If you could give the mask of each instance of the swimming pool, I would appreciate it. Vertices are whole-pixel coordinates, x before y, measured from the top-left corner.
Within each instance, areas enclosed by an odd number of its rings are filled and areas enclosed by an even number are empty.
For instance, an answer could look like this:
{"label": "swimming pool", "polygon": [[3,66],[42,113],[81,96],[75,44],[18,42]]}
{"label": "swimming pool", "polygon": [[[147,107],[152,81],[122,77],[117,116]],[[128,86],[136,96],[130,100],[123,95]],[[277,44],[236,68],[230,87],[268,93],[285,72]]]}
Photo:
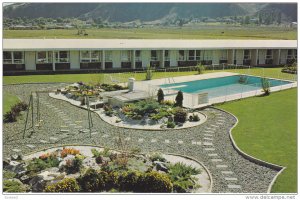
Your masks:
{"label": "swimming pool", "polygon": [[[253,91],[261,89],[261,77],[252,76],[244,75],[236,75],[232,76],[228,76],[219,78],[214,78],[208,79],[177,83],[160,85],[161,88],[175,90],[179,91],[180,90],[185,93],[197,94],[202,93],[208,93],[208,98],[213,98],[222,96],[235,94]],[[289,84],[292,82],[275,79],[268,78],[271,87],[279,86]]]}

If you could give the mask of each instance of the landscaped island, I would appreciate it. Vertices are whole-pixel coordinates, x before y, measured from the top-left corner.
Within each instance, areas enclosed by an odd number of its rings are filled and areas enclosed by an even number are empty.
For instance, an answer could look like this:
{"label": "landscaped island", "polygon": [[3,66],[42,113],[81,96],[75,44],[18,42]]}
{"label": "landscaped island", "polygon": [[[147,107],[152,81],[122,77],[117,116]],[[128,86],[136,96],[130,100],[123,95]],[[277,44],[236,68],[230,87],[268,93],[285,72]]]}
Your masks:
{"label": "landscaped island", "polygon": [[[166,193],[173,192],[178,192],[182,193],[189,192],[196,192],[202,181],[198,179],[200,174],[207,174],[200,164],[197,168],[185,163],[190,163],[191,160],[177,157],[185,162],[176,162],[176,156],[170,157],[157,153],[146,155],[136,154],[133,152],[118,152],[110,150],[106,148],[103,149],[90,147],[81,147],[82,152],[76,148],[58,148],[30,155],[23,159],[20,157],[13,157],[11,161],[4,160],[4,192],[101,192],[137,192],[141,193],[148,192],[162,192]],[[208,180],[204,180],[205,185]]]}

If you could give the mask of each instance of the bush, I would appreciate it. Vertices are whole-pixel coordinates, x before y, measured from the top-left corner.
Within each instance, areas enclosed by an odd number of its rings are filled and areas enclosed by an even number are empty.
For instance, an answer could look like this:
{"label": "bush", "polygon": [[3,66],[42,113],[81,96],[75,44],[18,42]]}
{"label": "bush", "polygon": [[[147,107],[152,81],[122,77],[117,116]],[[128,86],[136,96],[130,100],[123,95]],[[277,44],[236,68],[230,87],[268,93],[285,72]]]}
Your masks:
{"label": "bush", "polygon": [[119,189],[120,191],[124,191],[128,192],[133,191],[133,192],[138,191],[139,186],[138,183],[139,180],[141,175],[139,172],[132,171],[130,172],[123,172],[123,173],[119,175],[118,179],[118,183]]}
{"label": "bush", "polygon": [[173,186],[170,179],[167,175],[163,174],[153,171],[149,172],[148,172],[140,176],[140,177],[137,184],[138,186],[136,192],[161,193],[168,193],[172,192],[173,188]]}
{"label": "bush", "polygon": [[80,187],[77,182],[74,178],[66,178],[61,181],[45,187],[44,192],[57,192],[55,193],[62,192],[78,192],[80,191]]}
{"label": "bush", "polygon": [[28,163],[27,167],[27,171],[35,172],[35,173],[43,170],[47,168],[54,167],[58,167],[60,162],[57,157],[53,157],[51,156],[44,159],[39,158],[35,158]]}
{"label": "bush", "polygon": [[14,112],[10,111],[9,111],[5,113],[3,117],[3,122],[6,123],[16,122],[17,120],[18,114]]}
{"label": "bush", "polygon": [[157,100],[160,104],[161,103],[164,101],[164,94],[162,89],[160,88],[158,91],[157,96]]}
{"label": "bush", "polygon": [[268,79],[266,78],[261,78],[262,89],[264,93],[264,95],[269,95],[270,93],[270,83]]}
{"label": "bush", "polygon": [[200,119],[198,115],[197,114],[193,114],[189,116],[189,121],[190,121],[193,122],[191,121],[195,122],[200,121]]}
{"label": "bush", "polygon": [[73,158],[75,159],[70,159],[66,161],[66,164],[63,169],[68,173],[66,174],[71,174],[79,172],[82,166],[82,159],[78,157]]}
{"label": "bush", "polygon": [[175,110],[174,117],[174,122],[176,123],[180,122],[178,123],[184,123],[186,120],[187,116],[187,112],[181,108],[179,108]]}
{"label": "bush", "polygon": [[187,192],[188,189],[197,188],[195,187],[199,186],[194,184],[195,178],[191,175],[196,175],[200,173],[201,173],[201,171],[191,166],[186,165],[182,163],[176,163],[173,165],[171,164],[167,167],[169,167],[169,171],[168,175],[174,184],[174,190],[177,192]]}
{"label": "bush", "polygon": [[91,168],[90,168],[86,170],[84,174],[80,176],[77,180],[80,186],[82,192],[100,192],[105,190],[106,188],[106,183],[107,183],[109,178],[107,173],[102,171],[101,172],[97,172],[97,171]]}
{"label": "bush", "polygon": [[11,110],[4,114],[3,117],[3,122],[6,123],[16,122],[17,121],[17,117],[21,116],[20,115],[20,112],[23,111],[27,110],[29,105],[24,102],[19,102],[17,103],[11,107]]}
{"label": "bush", "polygon": [[182,91],[178,91],[178,93],[175,99],[176,102],[175,105],[176,106],[182,107],[183,105],[183,95]]}
{"label": "bush", "polygon": [[151,80],[152,78],[152,74],[153,76],[152,71],[152,70],[150,66],[147,66],[146,73],[146,80]]}
{"label": "bush", "polygon": [[202,74],[205,70],[205,66],[201,64],[199,64],[196,66],[198,74]]}
{"label": "bush", "polygon": [[175,104],[174,101],[170,100],[165,100],[161,102],[161,104],[169,106],[173,106]]}
{"label": "bush", "polygon": [[28,189],[25,185],[18,181],[14,180],[4,180],[3,183],[3,192],[20,193],[26,192]]}
{"label": "bush", "polygon": [[155,161],[166,162],[166,159],[163,157],[162,157],[160,153],[155,153],[151,155],[149,159],[153,162]]}
{"label": "bush", "polygon": [[173,122],[169,122],[168,120],[167,124],[167,128],[175,128],[176,124]]}

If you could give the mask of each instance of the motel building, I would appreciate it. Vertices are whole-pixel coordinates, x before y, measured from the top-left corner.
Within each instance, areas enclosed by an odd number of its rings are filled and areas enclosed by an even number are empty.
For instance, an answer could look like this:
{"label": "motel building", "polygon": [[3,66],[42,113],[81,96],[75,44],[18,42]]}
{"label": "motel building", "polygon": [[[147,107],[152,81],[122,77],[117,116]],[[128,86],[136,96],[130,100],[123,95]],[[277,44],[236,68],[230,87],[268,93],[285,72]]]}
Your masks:
{"label": "motel building", "polygon": [[130,39],[3,39],[3,72],[17,72],[58,71],[65,72],[69,71],[104,70],[136,70],[145,68],[149,65],[156,68],[194,66],[200,63],[204,65],[221,65],[225,64],[232,65],[240,65],[269,67],[281,65],[290,64],[297,59],[297,40],[166,40],[160,39],[154,40],[146,39],[142,40]]}

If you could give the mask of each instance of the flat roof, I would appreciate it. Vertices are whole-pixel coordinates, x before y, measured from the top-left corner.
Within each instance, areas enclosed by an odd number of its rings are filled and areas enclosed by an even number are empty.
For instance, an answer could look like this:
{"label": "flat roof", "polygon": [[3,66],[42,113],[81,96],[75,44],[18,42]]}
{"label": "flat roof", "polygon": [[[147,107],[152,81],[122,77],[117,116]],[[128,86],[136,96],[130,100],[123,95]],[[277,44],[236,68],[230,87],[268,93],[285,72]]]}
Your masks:
{"label": "flat roof", "polygon": [[297,48],[297,40],[197,40],[165,39],[3,39],[3,49],[7,51],[20,50],[24,51],[37,50],[89,50],[87,49],[96,50],[122,50],[126,49],[131,50],[149,50],[153,49],[157,50],[188,49],[259,49],[284,49]]}

